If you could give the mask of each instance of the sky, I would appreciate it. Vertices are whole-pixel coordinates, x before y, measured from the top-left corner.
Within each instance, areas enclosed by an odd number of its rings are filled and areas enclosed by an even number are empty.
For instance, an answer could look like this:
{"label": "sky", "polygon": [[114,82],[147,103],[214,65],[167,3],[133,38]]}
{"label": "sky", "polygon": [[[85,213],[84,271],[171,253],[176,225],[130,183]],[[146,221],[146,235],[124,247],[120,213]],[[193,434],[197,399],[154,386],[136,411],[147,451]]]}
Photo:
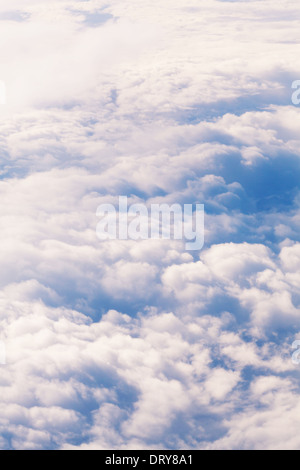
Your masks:
{"label": "sky", "polygon": [[[292,101],[292,83],[300,78],[300,16],[298,0],[163,0],[84,0],[0,0],[0,79],[6,87],[6,104],[0,104],[0,339],[6,350],[6,364],[0,366],[0,448],[8,450],[85,449],[236,449],[247,450],[300,449],[300,365],[292,363],[293,342],[300,338],[300,109]],[[127,196],[130,203],[205,204],[205,244],[201,251],[187,251],[184,240],[98,240],[96,233],[98,205],[117,202],[120,196]]]}

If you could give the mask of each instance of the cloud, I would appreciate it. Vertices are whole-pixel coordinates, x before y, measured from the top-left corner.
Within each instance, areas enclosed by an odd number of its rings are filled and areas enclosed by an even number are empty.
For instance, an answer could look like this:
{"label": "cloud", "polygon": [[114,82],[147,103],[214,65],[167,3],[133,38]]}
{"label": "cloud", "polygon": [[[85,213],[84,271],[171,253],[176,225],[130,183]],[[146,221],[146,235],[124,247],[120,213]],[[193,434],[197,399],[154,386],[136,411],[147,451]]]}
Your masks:
{"label": "cloud", "polygon": [[[178,0],[142,2],[112,0],[109,5],[101,1],[28,1],[12,0],[9,7],[0,0],[2,59],[0,79],[6,81],[7,105],[0,105],[0,202],[1,220],[0,243],[0,340],[6,344],[7,365],[1,366],[0,391],[0,448],[5,449],[299,449],[297,433],[298,370],[291,360],[291,345],[299,334],[299,225],[299,110],[291,104],[291,84],[297,77],[298,3],[191,0],[187,6]],[[117,204],[119,195],[127,195],[130,203],[205,204],[205,248],[199,253],[186,252],[182,240],[97,240],[97,207],[104,203]]]}

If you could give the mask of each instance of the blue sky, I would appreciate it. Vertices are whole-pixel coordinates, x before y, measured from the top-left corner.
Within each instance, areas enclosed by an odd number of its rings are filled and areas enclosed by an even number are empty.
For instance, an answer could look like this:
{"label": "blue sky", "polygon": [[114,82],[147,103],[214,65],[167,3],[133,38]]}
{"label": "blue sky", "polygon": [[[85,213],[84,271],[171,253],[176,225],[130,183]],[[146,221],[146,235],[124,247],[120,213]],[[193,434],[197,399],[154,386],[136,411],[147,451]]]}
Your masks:
{"label": "blue sky", "polygon": [[[0,369],[0,448],[13,449],[299,449],[299,366],[292,364],[292,342],[300,337],[300,211],[300,108],[292,104],[292,82],[299,79],[299,6],[297,1],[249,1],[181,0],[113,0],[109,1],[35,0],[0,2],[0,79],[6,83],[7,103],[0,106],[0,217],[0,338],[6,345],[7,364]],[[186,252],[184,240],[100,241],[96,235],[98,205],[117,202],[119,195],[127,195],[131,203],[206,204],[205,247],[199,252]]]}

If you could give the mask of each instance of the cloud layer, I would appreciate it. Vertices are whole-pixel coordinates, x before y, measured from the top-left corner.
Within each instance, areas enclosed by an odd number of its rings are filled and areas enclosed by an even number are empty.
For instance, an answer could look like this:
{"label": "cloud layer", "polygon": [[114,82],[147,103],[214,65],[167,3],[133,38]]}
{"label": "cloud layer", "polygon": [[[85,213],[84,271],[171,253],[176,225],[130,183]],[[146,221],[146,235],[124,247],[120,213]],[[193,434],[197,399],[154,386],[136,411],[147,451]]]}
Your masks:
{"label": "cloud layer", "polygon": [[[6,345],[7,365],[1,366],[0,393],[0,445],[2,449],[300,449],[297,417],[299,405],[299,366],[292,364],[292,344],[300,332],[300,209],[300,166],[299,109],[291,104],[292,82],[299,79],[298,44],[300,15],[297,0],[281,1],[180,1],[117,1],[44,0],[23,2],[12,0],[8,11],[5,1],[0,1],[1,79],[6,82],[7,104],[0,106],[0,148],[1,168],[0,191],[1,228],[0,235],[0,338]],[[206,243],[201,253],[186,252],[184,242],[161,240],[99,242],[96,233],[96,208],[103,203],[117,203],[119,195],[127,195],[131,203],[205,203],[206,212]]]}

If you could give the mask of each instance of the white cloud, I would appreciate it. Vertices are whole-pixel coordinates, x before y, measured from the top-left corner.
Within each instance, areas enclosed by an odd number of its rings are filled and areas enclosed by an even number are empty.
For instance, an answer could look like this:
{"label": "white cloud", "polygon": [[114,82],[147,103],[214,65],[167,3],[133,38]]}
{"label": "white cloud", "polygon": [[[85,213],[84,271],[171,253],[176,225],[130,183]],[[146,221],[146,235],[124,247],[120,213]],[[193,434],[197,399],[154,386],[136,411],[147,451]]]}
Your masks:
{"label": "white cloud", "polygon": [[[0,1],[1,80],[6,82],[7,104],[0,107],[0,202],[1,220],[0,243],[0,338],[6,345],[7,365],[0,368],[0,447],[17,449],[250,448],[298,448],[297,413],[299,397],[296,366],[292,365],[290,347],[299,330],[299,110],[291,105],[291,84],[297,77],[299,10],[297,0],[253,2],[191,0],[188,5],[179,0],[151,1],[122,0],[80,2],[73,0],[13,1]],[[156,240],[100,242],[96,236],[96,208],[103,202],[115,203],[123,193],[133,202],[206,203],[206,245],[200,255],[185,252],[181,241]]]}

